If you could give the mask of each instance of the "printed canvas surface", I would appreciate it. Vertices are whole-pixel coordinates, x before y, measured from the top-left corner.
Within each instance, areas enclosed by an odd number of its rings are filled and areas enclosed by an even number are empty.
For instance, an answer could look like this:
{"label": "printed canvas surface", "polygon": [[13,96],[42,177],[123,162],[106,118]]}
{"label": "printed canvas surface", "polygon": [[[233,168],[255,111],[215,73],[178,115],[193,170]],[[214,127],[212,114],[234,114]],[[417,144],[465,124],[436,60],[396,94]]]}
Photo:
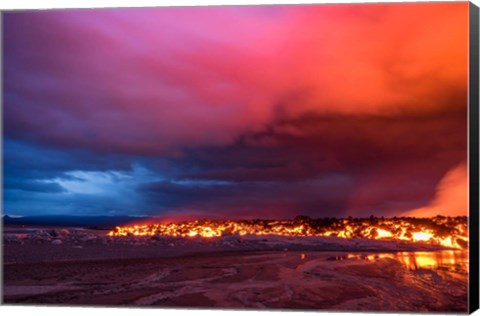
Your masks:
{"label": "printed canvas surface", "polygon": [[129,306],[161,306],[229,308],[441,312],[466,312],[468,296],[468,175],[467,170],[468,2],[441,3],[256,6],[62,10],[7,12],[3,14],[3,172],[3,268],[4,272],[3,299],[6,304]]}

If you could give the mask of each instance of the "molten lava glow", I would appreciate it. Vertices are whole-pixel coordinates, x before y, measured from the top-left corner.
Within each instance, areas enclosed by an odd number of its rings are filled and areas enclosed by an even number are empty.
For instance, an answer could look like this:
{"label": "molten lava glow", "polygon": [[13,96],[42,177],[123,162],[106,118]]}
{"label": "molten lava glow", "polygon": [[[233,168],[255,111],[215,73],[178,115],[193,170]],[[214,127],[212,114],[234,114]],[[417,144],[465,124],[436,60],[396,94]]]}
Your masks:
{"label": "molten lava glow", "polygon": [[433,236],[433,234],[428,232],[416,232],[412,234],[412,237],[413,241],[426,241],[430,240]]}
{"label": "molten lava glow", "polygon": [[377,235],[378,233],[377,237],[380,238],[382,238],[393,237],[392,233],[389,231],[381,229],[377,229]]}
{"label": "molten lava glow", "polygon": [[229,221],[211,221],[207,220],[165,224],[139,225],[117,227],[108,233],[109,236],[161,236],[184,237],[198,237],[211,238],[234,234],[242,236],[247,235],[271,235],[294,236],[333,236],[343,238],[353,238],[386,239],[413,242],[420,242],[439,245],[450,248],[464,249],[468,247],[467,217],[446,217],[440,216],[429,218],[377,218],[373,217],[367,218],[355,218],[337,219],[333,218],[321,219],[312,219],[302,216],[291,220],[251,220]]}

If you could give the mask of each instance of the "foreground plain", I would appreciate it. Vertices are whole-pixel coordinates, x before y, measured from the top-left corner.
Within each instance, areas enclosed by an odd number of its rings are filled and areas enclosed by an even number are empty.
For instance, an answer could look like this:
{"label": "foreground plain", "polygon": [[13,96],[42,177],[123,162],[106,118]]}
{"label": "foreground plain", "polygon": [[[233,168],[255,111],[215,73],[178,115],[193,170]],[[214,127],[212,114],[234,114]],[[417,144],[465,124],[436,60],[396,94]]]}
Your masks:
{"label": "foreground plain", "polygon": [[[8,304],[27,304],[120,306],[165,306],[272,309],[305,309],[460,312],[466,311],[467,297],[468,257],[465,252],[450,252],[446,255],[438,249],[423,246],[358,240],[352,245],[346,241],[337,239],[305,240],[267,236],[260,239],[231,236],[214,240],[194,239],[106,239],[103,232],[80,230],[51,230],[47,228],[29,229],[25,235],[25,228],[7,228],[4,234],[4,302]],[[379,251],[374,250],[377,243]]]}

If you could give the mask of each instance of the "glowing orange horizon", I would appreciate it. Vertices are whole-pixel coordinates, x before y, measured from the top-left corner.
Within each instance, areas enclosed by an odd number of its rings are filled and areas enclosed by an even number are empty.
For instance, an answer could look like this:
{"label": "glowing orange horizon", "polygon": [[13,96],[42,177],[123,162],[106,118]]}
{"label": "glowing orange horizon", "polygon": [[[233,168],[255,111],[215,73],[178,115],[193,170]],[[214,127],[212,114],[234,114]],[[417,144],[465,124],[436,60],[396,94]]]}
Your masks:
{"label": "glowing orange horizon", "polygon": [[136,236],[149,237],[153,236],[192,237],[214,238],[229,235],[255,235],[259,236],[268,235],[291,236],[299,237],[304,236],[328,236],[344,238],[386,239],[410,242],[422,242],[452,248],[465,249],[468,244],[467,217],[448,217],[438,216],[431,218],[369,218],[357,219],[353,218],[335,219],[324,219],[314,220],[305,217],[293,220],[266,220],[212,221],[206,220],[164,224],[137,225],[118,227],[108,233],[111,237]]}

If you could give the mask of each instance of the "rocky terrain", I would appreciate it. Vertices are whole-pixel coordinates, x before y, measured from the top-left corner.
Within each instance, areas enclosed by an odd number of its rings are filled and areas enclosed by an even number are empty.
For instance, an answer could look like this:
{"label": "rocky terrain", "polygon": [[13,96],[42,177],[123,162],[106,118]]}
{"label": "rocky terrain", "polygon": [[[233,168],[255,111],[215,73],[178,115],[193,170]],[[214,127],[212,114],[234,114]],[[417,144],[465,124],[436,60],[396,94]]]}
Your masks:
{"label": "rocky terrain", "polygon": [[162,306],[179,306],[194,307],[310,309],[406,311],[466,311],[467,300],[468,253],[451,251],[446,256],[438,246],[418,243],[414,244],[394,241],[324,237],[246,236],[231,235],[218,238],[146,237],[107,237],[106,231],[75,228],[32,227],[4,227],[4,303],[11,304]]}
{"label": "rocky terrain", "polygon": [[32,227],[28,228],[14,227],[5,227],[3,237],[5,251],[4,256],[4,263],[41,262],[63,260],[80,260],[105,258],[109,259],[116,258],[162,257],[196,253],[225,251],[276,251],[299,250],[322,251],[361,251],[386,252],[409,251],[430,251],[446,249],[442,247],[425,243],[414,243],[389,240],[375,240],[360,238],[351,239],[332,237],[319,237],[315,236],[293,237],[269,235],[265,236],[259,236],[249,235],[245,236],[233,235],[223,236],[219,238],[208,238],[196,237],[190,238],[163,236],[143,237],[135,236],[113,237],[107,236],[107,231],[77,228]]}

